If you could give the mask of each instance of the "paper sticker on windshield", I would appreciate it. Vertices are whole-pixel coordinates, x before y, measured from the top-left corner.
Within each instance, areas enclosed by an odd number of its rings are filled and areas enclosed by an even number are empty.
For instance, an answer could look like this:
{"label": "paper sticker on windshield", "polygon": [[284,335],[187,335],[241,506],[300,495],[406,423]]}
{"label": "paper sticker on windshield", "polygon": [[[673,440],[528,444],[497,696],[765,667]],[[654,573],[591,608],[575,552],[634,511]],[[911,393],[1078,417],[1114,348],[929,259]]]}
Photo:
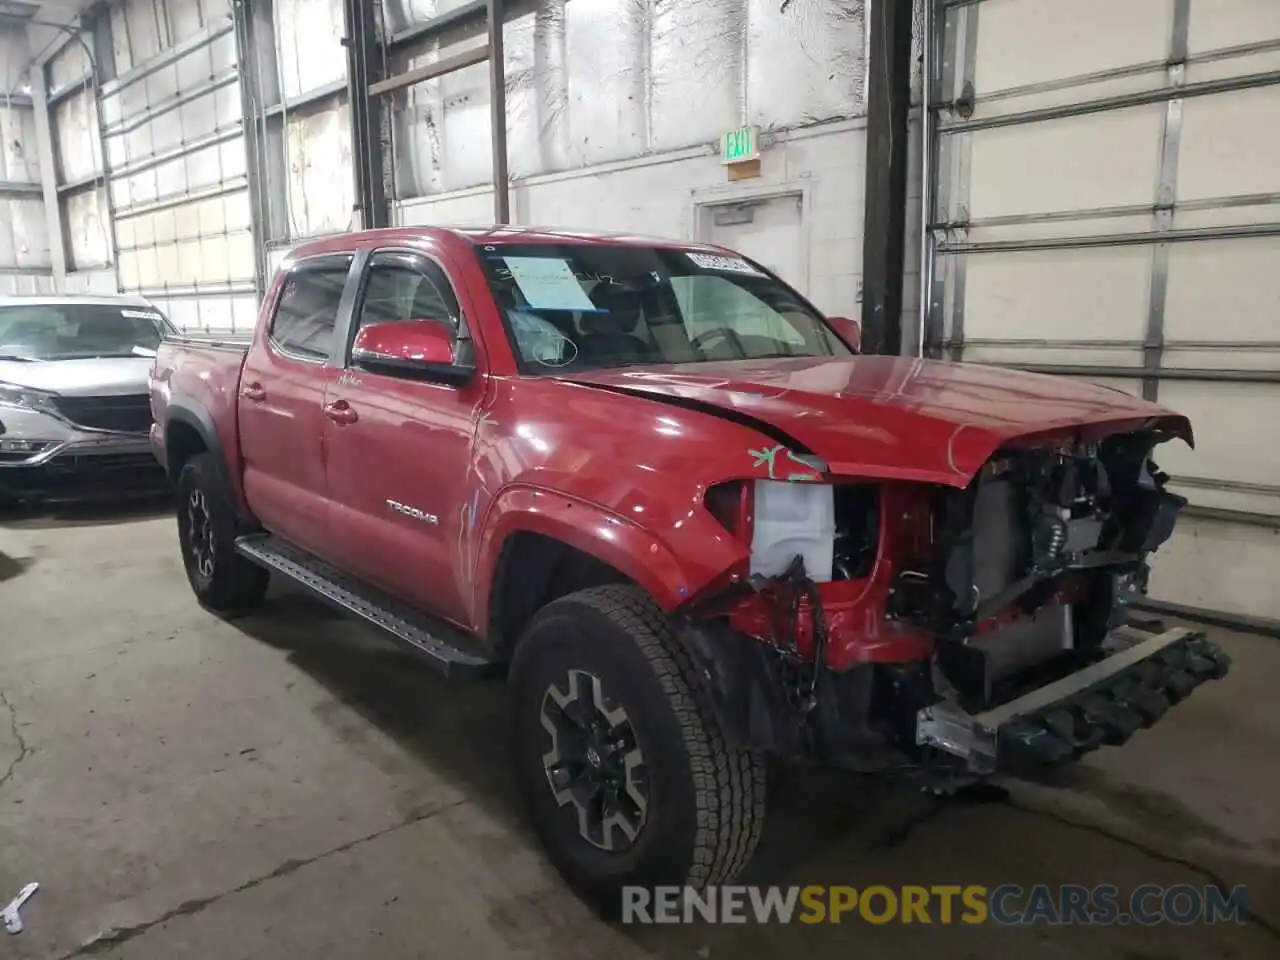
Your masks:
{"label": "paper sticker on windshield", "polygon": [[585,292],[566,261],[562,259],[542,257],[505,257],[504,260],[517,286],[531,308],[538,309],[580,311],[593,311],[597,309]]}
{"label": "paper sticker on windshield", "polygon": [[757,276],[764,276],[761,272],[741,258],[729,256],[700,253],[686,253],[687,258],[696,266],[703,269],[714,270]]}
{"label": "paper sticker on windshield", "polygon": [[120,312],[123,317],[156,321],[162,321],[161,314],[151,311],[125,309],[121,309]]}

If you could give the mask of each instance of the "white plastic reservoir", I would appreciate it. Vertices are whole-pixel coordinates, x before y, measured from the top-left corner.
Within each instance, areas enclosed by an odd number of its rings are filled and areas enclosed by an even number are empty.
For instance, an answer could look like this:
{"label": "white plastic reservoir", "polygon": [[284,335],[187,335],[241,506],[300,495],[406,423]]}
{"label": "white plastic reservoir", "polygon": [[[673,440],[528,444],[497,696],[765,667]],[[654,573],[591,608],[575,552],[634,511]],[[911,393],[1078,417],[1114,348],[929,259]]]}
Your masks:
{"label": "white plastic reservoir", "polygon": [[750,573],[771,577],[783,574],[797,555],[803,556],[806,574],[817,583],[831,581],[835,530],[834,488],[826,484],[756,480],[754,490],[754,525],[751,547]]}

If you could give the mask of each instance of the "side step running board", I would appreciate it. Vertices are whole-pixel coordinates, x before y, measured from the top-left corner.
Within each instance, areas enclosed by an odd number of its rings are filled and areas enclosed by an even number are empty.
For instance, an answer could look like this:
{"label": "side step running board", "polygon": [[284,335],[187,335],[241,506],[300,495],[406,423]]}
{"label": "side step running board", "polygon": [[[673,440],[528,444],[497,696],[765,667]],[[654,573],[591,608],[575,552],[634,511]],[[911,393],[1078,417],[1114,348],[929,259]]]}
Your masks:
{"label": "side step running board", "polygon": [[266,533],[237,538],[235,550],[246,558],[301,585],[330,605],[353,614],[378,627],[425,655],[431,665],[450,677],[471,676],[486,672],[492,662],[471,647],[470,642],[459,632],[430,618],[409,605],[354,577],[278,537]]}

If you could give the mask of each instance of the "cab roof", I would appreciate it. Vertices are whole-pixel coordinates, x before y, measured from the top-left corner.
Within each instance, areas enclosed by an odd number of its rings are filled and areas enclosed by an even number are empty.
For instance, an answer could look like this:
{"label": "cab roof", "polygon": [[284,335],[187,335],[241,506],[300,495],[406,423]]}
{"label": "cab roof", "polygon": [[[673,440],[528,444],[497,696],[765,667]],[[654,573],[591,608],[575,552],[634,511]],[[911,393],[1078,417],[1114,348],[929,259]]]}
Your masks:
{"label": "cab roof", "polygon": [[290,249],[288,259],[303,258],[321,254],[350,252],[368,243],[412,243],[416,241],[463,242],[470,246],[510,243],[539,244],[605,244],[623,246],[641,246],[723,253],[723,247],[692,241],[647,236],[633,233],[530,226],[495,225],[491,226],[427,226],[386,228],[346,233],[305,241]]}
{"label": "cab roof", "polygon": [[510,242],[537,243],[601,243],[686,249],[719,249],[707,244],[670,238],[654,237],[635,233],[557,228],[513,226],[454,227],[451,231],[467,238],[475,244]]}

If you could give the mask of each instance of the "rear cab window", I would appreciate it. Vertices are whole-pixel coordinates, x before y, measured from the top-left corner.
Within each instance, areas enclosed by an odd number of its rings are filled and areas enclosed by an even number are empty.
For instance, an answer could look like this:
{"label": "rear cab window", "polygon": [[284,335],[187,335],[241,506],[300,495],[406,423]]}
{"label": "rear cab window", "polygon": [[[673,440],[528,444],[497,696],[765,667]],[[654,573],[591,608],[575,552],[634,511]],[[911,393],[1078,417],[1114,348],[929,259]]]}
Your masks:
{"label": "rear cab window", "polygon": [[289,269],[283,280],[282,288],[268,334],[270,342],[281,353],[294,358],[314,362],[324,362],[329,356],[333,346],[342,295],[350,272],[351,256],[346,255],[310,262],[302,262]]}

